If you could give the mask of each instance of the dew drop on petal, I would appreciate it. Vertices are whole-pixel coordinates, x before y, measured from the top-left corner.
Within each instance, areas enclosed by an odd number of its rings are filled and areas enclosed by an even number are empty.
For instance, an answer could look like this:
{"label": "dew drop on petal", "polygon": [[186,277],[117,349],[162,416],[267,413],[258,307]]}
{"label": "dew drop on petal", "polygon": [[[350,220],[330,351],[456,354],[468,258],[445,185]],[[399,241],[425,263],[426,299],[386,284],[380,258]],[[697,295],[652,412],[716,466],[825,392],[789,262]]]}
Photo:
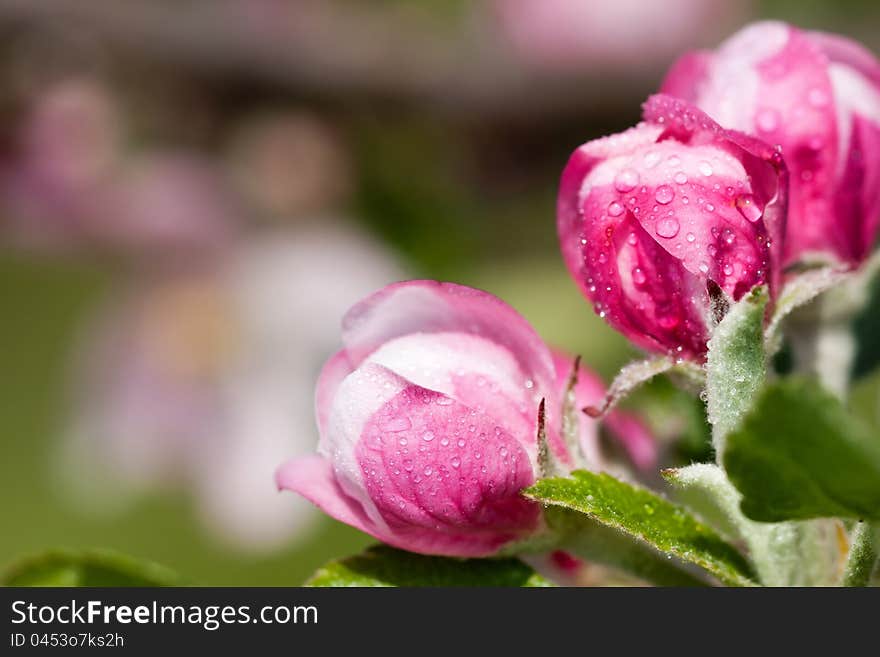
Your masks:
{"label": "dew drop on petal", "polygon": [[708,177],[712,175],[713,171],[712,167],[710,163],[706,161],[701,161],[698,166],[698,169],[701,174]]}
{"label": "dew drop on petal", "polygon": [[635,170],[627,168],[621,171],[616,177],[614,183],[616,189],[620,192],[628,192],[635,188],[639,182],[639,175]]}
{"label": "dew drop on petal", "polygon": [[608,214],[613,217],[619,217],[624,211],[623,205],[616,201],[612,201],[609,205],[607,209]]}
{"label": "dew drop on petal", "polygon": [[380,426],[383,431],[394,432],[399,432],[407,430],[411,427],[411,421],[405,417],[400,417],[396,418],[391,418]]}
{"label": "dew drop on petal", "polygon": [[778,112],[776,110],[767,108],[759,111],[756,117],[756,124],[759,130],[763,132],[771,132],[777,129],[780,121]]}
{"label": "dew drop on petal", "polygon": [[742,216],[752,223],[756,222],[762,216],[762,210],[757,204],[755,198],[751,195],[741,195],[736,200],[736,206]]}
{"label": "dew drop on petal", "polygon": [[680,171],[675,174],[673,178],[674,182],[680,185],[686,184],[688,180],[687,175],[682,171]]}
{"label": "dew drop on petal", "polygon": [[675,194],[672,188],[668,185],[662,185],[657,188],[655,194],[655,198],[658,203],[665,205],[670,203],[674,198]]}
{"label": "dew drop on petal", "polygon": [[644,284],[646,281],[646,276],[644,272],[639,267],[635,267],[632,271],[632,278],[635,284],[640,285]]}
{"label": "dew drop on petal", "polygon": [[690,243],[694,242],[696,238],[694,234],[690,232],[686,234],[686,240]]}
{"label": "dew drop on petal", "polygon": [[678,234],[680,226],[678,220],[674,217],[664,217],[658,221],[655,227],[656,232],[660,237],[669,238],[673,238]]}
{"label": "dew drop on petal", "polygon": [[425,431],[427,432],[423,433],[422,438],[425,442],[430,442],[434,440],[435,436],[433,432],[431,431]]}

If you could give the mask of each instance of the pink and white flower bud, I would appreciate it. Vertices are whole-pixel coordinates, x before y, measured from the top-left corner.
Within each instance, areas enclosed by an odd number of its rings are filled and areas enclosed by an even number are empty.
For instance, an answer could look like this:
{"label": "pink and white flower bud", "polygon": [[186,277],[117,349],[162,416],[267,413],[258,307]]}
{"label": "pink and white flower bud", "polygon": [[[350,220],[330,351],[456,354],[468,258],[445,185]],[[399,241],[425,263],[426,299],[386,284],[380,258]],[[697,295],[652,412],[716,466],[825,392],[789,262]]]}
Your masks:
{"label": "pink and white flower bud", "polygon": [[808,254],[823,254],[847,263],[857,264],[871,251],[880,223],[880,62],[858,43],[835,35],[803,31],[781,22],[762,22],[748,26],[727,40],[714,52],[695,51],[682,57],[668,74],[661,90],[692,102],[725,127],[750,133],[780,147],[791,174],[791,196],[785,248],[786,265]]}
{"label": "pink and white flower bud", "polygon": [[279,487],[300,493],[333,517],[396,547],[422,553],[456,556],[487,556],[511,541],[527,537],[541,529],[540,507],[520,496],[520,491],[535,481],[538,472],[537,449],[538,409],[541,399],[546,399],[548,443],[560,463],[571,464],[558,432],[561,405],[551,352],[527,322],[509,306],[487,293],[454,284],[431,281],[412,281],[390,285],[353,307],[343,321],[343,348],[325,365],[317,385],[316,410],[320,433],[319,454],[282,465],[276,476]]}
{"label": "pink and white flower bud", "polygon": [[558,201],[558,229],[564,260],[575,279],[600,316],[642,348],[698,360],[704,357],[713,312],[712,293],[720,291],[736,301],[754,286],[767,283],[775,291],[785,211],[787,176],[780,154],[768,144],[738,132],[723,129],[701,111],[676,98],[658,94],[644,103],[643,122],[628,131],[584,144],[573,153],[563,173]]}

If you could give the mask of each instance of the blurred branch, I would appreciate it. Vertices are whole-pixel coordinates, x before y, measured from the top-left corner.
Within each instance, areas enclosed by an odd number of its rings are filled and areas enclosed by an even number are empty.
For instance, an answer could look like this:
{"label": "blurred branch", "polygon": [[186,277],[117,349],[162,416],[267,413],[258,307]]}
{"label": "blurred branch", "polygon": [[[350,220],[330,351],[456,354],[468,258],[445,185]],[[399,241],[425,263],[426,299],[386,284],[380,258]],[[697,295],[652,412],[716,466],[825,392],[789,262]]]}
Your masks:
{"label": "blurred branch", "polygon": [[[556,77],[519,67],[484,21],[471,20],[459,31],[438,29],[403,7],[362,8],[333,2],[305,0],[289,3],[266,0],[251,2],[157,2],[145,0],[0,0],[0,26],[7,29],[64,27],[79,30],[114,50],[204,76],[255,81],[289,90],[339,100],[353,95],[425,104],[444,112],[493,114],[514,118],[574,111],[589,105],[593,109],[629,100],[639,81],[630,76]],[[656,73],[649,63],[641,73],[646,79]]]}

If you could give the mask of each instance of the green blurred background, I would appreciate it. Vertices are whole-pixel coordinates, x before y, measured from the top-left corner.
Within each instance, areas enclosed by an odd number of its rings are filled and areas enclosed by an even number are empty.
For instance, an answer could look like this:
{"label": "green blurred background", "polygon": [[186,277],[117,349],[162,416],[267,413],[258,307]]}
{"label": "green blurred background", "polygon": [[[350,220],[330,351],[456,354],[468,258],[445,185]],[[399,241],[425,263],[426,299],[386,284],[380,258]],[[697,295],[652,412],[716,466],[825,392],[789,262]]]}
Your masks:
{"label": "green blurred background", "polygon": [[[533,61],[506,45],[488,4],[464,2],[387,2],[257,3],[213,2],[69,2],[0,3],[0,31],[3,54],[0,116],[5,176],[19,166],[21,126],[42,89],[68,76],[99,78],[120,99],[130,128],[126,149],[132,153],[169,145],[229,167],[226,145],[244,123],[267,112],[306,112],[340,134],[346,172],[328,168],[324,175],[349,180],[345,190],[277,209],[277,214],[341,213],[385,245],[409,276],[451,280],[491,291],[521,311],[550,343],[578,353],[606,379],[635,353],[596,317],[568,277],[555,248],[554,201],[556,180],[571,150],[587,139],[629,126],[637,120],[640,101],[657,86],[664,68],[687,41],[665,51],[613,53],[562,64]],[[165,564],[193,582],[211,585],[296,585],[330,557],[352,553],[371,539],[328,519],[274,550],[255,553],[232,548],[203,529],[185,486],[160,487],[115,514],[94,514],[69,499],[52,466],[70,412],[71,358],[76,336],[113,288],[164,257],[164,250],[135,255],[89,230],[48,248],[9,229],[0,258],[0,565],[51,547],[106,547]],[[861,39],[877,51],[880,41],[880,4],[868,0],[707,3],[721,19],[694,27],[693,44],[708,45],[756,17],[777,17],[808,27],[839,31]],[[262,206],[259,219],[242,234],[276,223]],[[278,170],[279,186],[311,159]],[[866,387],[858,398],[869,413],[877,395]],[[877,318],[865,317],[861,324],[864,335],[876,334]],[[876,359],[876,339],[863,348],[867,358]],[[285,228],[295,233],[308,219],[294,219]]]}

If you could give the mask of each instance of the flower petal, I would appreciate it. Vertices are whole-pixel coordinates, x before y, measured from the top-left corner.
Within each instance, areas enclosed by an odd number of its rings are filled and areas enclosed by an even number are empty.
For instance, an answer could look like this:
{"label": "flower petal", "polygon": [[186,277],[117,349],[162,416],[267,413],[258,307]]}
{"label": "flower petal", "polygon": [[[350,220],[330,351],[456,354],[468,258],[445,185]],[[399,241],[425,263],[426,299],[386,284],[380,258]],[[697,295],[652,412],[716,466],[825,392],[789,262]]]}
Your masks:
{"label": "flower petal", "polygon": [[482,337],[507,349],[517,361],[522,372],[533,381],[538,390],[553,391],[553,375],[552,361],[548,348],[527,321],[507,304],[491,294],[456,284],[433,281],[409,281],[388,286],[353,307],[345,317],[343,323],[343,339],[351,363],[356,367],[372,352],[391,339],[415,333],[439,333],[448,332],[467,333]]}
{"label": "flower petal", "polygon": [[315,407],[316,417],[321,437],[325,434],[328,420],[337,389],[341,383],[353,370],[345,350],[340,350],[332,356],[324,365],[319,375],[315,393]]}
{"label": "flower petal", "polygon": [[495,553],[505,543],[534,531],[539,522],[540,509],[518,493],[535,480],[532,461],[518,439],[511,435],[490,415],[467,406],[440,393],[412,385],[403,390],[381,407],[366,424],[356,452],[366,489],[390,531],[389,542],[405,549],[423,553],[463,556],[481,556]]}
{"label": "flower petal", "polygon": [[336,480],[330,462],[319,456],[313,455],[291,460],[280,467],[276,473],[276,484],[280,490],[289,490],[300,494],[333,518],[354,527],[384,541],[384,533],[378,530],[359,504],[343,492]]}

